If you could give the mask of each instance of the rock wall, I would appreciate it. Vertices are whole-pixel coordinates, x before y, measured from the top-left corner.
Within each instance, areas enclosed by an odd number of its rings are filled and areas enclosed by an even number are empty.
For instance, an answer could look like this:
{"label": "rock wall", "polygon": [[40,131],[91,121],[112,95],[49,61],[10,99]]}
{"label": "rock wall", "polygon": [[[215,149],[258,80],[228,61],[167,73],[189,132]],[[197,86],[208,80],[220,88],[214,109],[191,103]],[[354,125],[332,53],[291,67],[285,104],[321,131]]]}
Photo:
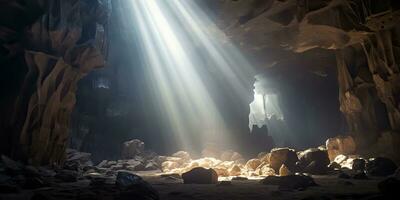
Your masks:
{"label": "rock wall", "polygon": [[[68,1],[56,0],[47,2],[38,1],[37,5],[44,12],[33,24],[26,27],[26,31],[21,32],[28,40],[24,42],[23,52],[25,59],[25,65],[28,69],[22,84],[18,91],[18,96],[15,102],[14,116],[10,124],[13,129],[6,134],[13,134],[11,141],[13,149],[12,156],[32,163],[36,165],[47,164],[59,164],[64,160],[67,141],[70,116],[75,104],[75,95],[78,81],[92,70],[104,66],[107,47],[107,23],[109,13],[104,4],[96,0],[86,0]],[[28,12],[33,7],[27,7]]]}
{"label": "rock wall", "polygon": [[[256,55],[262,69],[272,65],[276,67],[289,62],[296,66],[296,58],[303,55],[310,50],[322,52],[328,51],[336,56],[340,109],[347,122],[347,132],[354,136],[359,151],[365,153],[382,154],[381,146],[388,146],[395,151],[388,154],[399,155],[398,143],[400,115],[399,70],[398,62],[400,57],[399,6],[398,2],[389,0],[380,1],[360,0],[325,0],[321,1],[301,0],[237,0],[233,1],[219,1],[212,6],[217,7],[217,17],[220,27],[249,54]],[[313,65],[327,65],[326,61],[320,60],[316,57]],[[293,74],[299,69],[291,69]],[[382,139],[389,137],[393,139]],[[375,148],[370,148],[372,144]]]}

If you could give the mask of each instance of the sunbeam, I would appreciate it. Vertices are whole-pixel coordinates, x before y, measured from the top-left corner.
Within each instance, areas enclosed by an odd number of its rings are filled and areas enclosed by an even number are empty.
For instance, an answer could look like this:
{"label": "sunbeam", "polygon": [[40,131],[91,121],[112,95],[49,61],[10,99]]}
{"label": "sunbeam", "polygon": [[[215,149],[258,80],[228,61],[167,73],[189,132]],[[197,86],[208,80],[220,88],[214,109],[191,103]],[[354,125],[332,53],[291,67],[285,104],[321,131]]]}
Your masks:
{"label": "sunbeam", "polygon": [[232,98],[246,102],[248,92],[251,88],[251,82],[254,75],[254,71],[251,66],[241,54],[229,41],[206,14],[192,1],[173,0],[169,1],[159,0],[135,0],[131,1],[143,53],[144,64],[146,65],[148,77],[153,87],[152,89],[163,114],[172,130],[181,148],[188,150],[199,149],[210,143],[217,143],[226,144],[233,143],[223,117],[224,108],[218,107],[214,94],[218,93],[217,81],[222,82],[225,89],[231,90],[235,97],[225,97],[224,101],[228,101]]}

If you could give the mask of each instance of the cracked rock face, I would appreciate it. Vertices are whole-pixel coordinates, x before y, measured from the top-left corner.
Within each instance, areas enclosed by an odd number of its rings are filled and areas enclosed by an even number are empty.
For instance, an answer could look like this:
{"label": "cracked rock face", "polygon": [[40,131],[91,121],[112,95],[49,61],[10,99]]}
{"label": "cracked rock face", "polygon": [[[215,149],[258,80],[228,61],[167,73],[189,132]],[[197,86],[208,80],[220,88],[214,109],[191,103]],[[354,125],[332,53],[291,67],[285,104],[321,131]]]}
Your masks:
{"label": "cracked rock face", "polygon": [[[385,130],[392,130],[396,132],[400,131],[400,69],[398,64],[400,56],[399,4],[395,1],[324,0],[319,1],[301,0],[227,0],[214,2],[211,6],[216,14],[216,21],[218,25],[232,41],[254,60],[259,69],[283,76],[290,74],[302,74],[307,70],[320,69],[327,70],[333,62],[326,58],[336,57],[337,80],[339,87],[339,96],[340,110],[346,119],[349,133],[353,136],[359,148],[356,150],[365,152],[379,148]],[[391,150],[386,156],[399,160],[394,154],[400,155],[397,141],[388,145]],[[287,69],[281,66],[298,66],[305,58],[313,61],[307,63],[307,69],[296,67]],[[280,81],[288,81],[287,77]]]}

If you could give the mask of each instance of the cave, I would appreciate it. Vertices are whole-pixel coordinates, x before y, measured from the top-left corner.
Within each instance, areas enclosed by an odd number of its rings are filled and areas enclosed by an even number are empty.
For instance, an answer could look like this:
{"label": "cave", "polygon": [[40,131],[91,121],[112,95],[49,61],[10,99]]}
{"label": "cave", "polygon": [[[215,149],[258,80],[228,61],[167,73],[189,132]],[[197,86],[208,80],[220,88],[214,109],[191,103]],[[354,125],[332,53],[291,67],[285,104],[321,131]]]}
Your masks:
{"label": "cave", "polygon": [[107,199],[123,200],[196,199],[300,199],[400,199],[400,65],[400,2],[395,0],[66,0],[0,0],[0,82],[2,94],[0,100],[0,200]]}

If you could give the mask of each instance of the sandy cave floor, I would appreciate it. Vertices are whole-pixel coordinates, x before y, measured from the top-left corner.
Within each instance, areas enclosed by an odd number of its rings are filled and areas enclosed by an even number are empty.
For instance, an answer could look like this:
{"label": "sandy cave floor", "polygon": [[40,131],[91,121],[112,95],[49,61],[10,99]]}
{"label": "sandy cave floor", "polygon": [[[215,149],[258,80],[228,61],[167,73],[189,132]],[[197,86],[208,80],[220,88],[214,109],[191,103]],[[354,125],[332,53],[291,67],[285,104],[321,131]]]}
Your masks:
{"label": "sandy cave floor", "polygon": [[335,176],[313,176],[316,183],[320,186],[310,187],[302,191],[280,191],[277,186],[261,185],[258,180],[250,180],[232,181],[232,185],[213,185],[191,184],[182,184],[180,180],[174,181],[164,180],[167,178],[153,177],[143,177],[157,189],[160,195],[161,199],[180,200],[188,199],[199,200],[220,200],[224,199],[237,200],[264,199],[322,199],[326,200],[333,199],[369,199],[378,196],[379,192],[377,186],[378,182],[382,180],[381,178],[371,178],[367,180],[340,179]]}
{"label": "sandy cave floor", "polygon": [[[303,190],[289,191],[279,190],[277,186],[263,185],[257,180],[233,180],[230,185],[212,184],[183,184],[181,179],[151,175],[145,175],[141,174],[142,178],[151,184],[158,192],[161,200],[252,200],[256,199],[287,200],[291,199],[296,200],[323,200],[346,199],[382,199],[378,190],[377,185],[383,178],[379,178],[371,177],[367,180],[343,179],[337,178],[337,175],[313,176],[314,180],[320,186],[314,186]],[[44,195],[37,198],[32,198],[33,195],[39,191],[24,191],[18,194],[0,195],[0,200],[16,199],[21,200],[33,200],[59,199],[95,199],[100,200],[107,199],[114,199],[116,189],[115,184],[109,184],[106,186],[94,187],[89,185],[90,181],[86,180],[73,183],[62,183],[55,187],[45,189],[41,189]],[[53,198],[44,198],[50,193]],[[138,198],[127,198],[135,200]]]}

